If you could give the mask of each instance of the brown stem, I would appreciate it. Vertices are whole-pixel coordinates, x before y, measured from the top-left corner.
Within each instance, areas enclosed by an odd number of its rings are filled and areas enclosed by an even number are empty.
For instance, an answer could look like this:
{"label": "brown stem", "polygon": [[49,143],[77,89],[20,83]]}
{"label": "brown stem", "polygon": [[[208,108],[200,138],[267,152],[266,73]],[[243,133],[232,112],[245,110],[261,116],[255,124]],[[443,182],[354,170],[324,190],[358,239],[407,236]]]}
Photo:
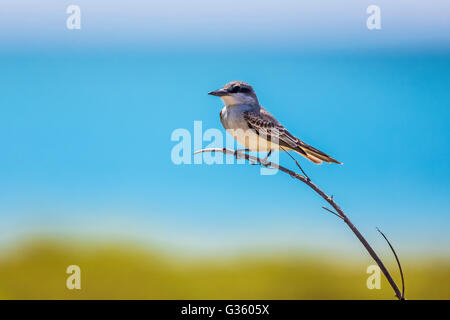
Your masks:
{"label": "brown stem", "polygon": [[210,149],[203,149],[195,152],[194,154],[209,152],[220,152],[226,154],[235,156],[238,159],[245,159],[249,161],[254,161],[266,167],[270,167],[277,169],[306,184],[318,194],[334,208],[336,212],[352,231],[363,245],[372,258],[373,258],[378,265],[396,294],[396,297],[401,300],[405,299],[402,295],[398,287],[385,266],[381,260],[369,244],[345,214],[341,208],[336,204],[332,197],[329,196],[315,185],[312,181],[304,176],[282,166],[272,162],[264,161],[258,157],[253,156],[246,153],[241,153],[225,148],[212,148]]}
{"label": "brown stem", "polygon": [[405,288],[405,284],[403,272],[400,261],[396,252],[392,245],[384,233],[378,228],[377,227],[377,231],[381,234],[388,244],[392,251],[396,260],[399,270],[401,276],[402,286],[402,293],[401,295],[403,299],[405,299],[404,296]]}

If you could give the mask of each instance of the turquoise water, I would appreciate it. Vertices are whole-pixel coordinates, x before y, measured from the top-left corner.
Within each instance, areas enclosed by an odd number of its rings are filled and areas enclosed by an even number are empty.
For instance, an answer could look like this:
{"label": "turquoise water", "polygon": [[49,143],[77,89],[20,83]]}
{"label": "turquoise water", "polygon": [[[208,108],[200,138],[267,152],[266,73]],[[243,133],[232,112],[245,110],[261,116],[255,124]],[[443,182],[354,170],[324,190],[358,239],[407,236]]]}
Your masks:
{"label": "turquoise water", "polygon": [[[348,232],[333,217],[322,212],[322,201],[304,186],[283,175],[260,176],[258,168],[245,166],[173,165],[170,156],[175,142],[170,140],[171,133],[179,127],[193,131],[193,120],[203,120],[203,129],[221,128],[219,120],[220,100],[205,94],[232,80],[244,80],[253,85],[263,106],[273,113],[292,133],[343,162],[345,166],[329,165],[316,166],[302,161],[304,168],[316,183],[332,194],[362,230],[377,238],[374,227],[379,226],[391,236],[403,252],[418,250],[445,251],[450,243],[448,232],[450,208],[449,194],[450,56],[447,52],[403,52],[303,54],[299,53],[211,52],[167,53],[142,50],[133,52],[124,51],[67,53],[60,51],[0,55],[0,149],[0,207],[2,240],[36,231],[67,232],[149,238],[165,244],[202,248],[222,246],[234,248],[245,244],[282,246],[299,244],[330,248],[359,246]],[[293,168],[291,159],[283,156],[281,162]],[[339,245],[332,242],[339,237]]]}

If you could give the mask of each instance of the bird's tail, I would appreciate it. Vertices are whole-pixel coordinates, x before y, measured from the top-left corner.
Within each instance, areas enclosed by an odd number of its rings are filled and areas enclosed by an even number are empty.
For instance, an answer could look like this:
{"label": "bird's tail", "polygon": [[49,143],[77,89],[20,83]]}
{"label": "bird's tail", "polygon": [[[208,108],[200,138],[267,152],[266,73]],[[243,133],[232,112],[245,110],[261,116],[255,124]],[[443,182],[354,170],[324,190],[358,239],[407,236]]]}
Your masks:
{"label": "bird's tail", "polygon": [[295,151],[309,160],[316,164],[321,164],[323,161],[328,163],[332,163],[343,164],[330,156],[319,150],[305,143],[301,142],[300,142],[298,146],[295,150]]}

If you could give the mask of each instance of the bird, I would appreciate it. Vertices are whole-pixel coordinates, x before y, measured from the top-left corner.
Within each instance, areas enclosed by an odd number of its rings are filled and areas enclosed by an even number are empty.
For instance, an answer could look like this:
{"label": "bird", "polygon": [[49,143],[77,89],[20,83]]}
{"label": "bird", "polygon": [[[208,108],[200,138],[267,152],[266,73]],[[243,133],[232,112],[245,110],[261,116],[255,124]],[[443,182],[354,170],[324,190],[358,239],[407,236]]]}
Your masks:
{"label": "bird", "polygon": [[301,140],[289,132],[276,118],[260,105],[255,91],[251,85],[245,82],[239,81],[233,81],[226,84],[220,89],[208,93],[209,95],[220,97],[223,101],[226,104],[220,112],[220,119],[223,126],[233,137],[237,141],[246,148],[245,151],[268,152],[267,159],[273,150],[290,151],[294,151],[317,165],[323,162],[330,163],[343,164],[327,154],[315,148]]}

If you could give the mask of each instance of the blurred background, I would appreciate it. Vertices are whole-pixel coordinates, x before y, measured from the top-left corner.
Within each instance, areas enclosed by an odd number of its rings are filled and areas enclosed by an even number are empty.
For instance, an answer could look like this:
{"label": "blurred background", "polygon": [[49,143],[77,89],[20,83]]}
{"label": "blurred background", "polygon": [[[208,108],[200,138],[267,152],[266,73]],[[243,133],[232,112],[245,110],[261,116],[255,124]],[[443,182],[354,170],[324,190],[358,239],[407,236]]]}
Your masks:
{"label": "blurred background", "polygon": [[[383,277],[380,290],[367,290],[367,267],[374,263],[356,238],[342,222],[321,208],[326,203],[308,188],[283,174],[262,176],[258,167],[243,165],[176,165],[171,161],[172,131],[182,127],[193,133],[193,121],[202,121],[203,130],[217,128],[224,132],[218,117],[223,102],[206,94],[235,79],[252,83],[262,104],[294,134],[343,162],[344,166],[300,162],[312,180],[335,199],[383,259],[396,280],[400,280],[393,255],[374,227],[384,231],[400,255],[406,279],[406,296],[410,299],[450,299],[450,150],[450,3],[446,1],[319,1],[308,3],[291,0],[269,1],[128,1],[122,4],[109,1],[3,0],[0,6],[0,294],[1,299],[357,299],[391,299],[395,295]],[[82,290],[66,289],[66,267],[79,264],[82,274]],[[368,30],[366,7],[374,4],[381,8],[381,30]],[[81,29],[68,30],[66,8],[72,4],[81,8]],[[292,160],[283,154],[279,162],[295,170]]]}

